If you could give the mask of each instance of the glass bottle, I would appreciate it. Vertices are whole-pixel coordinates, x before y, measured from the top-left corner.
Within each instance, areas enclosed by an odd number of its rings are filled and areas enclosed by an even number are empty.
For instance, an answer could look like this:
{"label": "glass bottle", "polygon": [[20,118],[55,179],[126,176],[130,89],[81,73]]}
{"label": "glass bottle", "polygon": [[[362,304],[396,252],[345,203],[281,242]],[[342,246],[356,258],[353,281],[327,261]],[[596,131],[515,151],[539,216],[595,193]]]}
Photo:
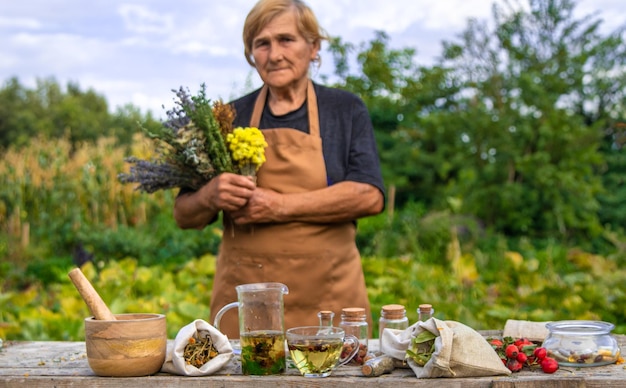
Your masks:
{"label": "glass bottle", "polygon": [[[352,307],[348,308],[343,308],[341,314],[341,321],[339,326],[344,330],[345,334],[350,334],[355,336],[359,341],[359,351],[349,363],[355,365],[362,365],[368,352],[368,324],[366,318],[366,311],[364,308],[356,307]],[[352,350],[351,348],[345,348],[351,346],[351,344],[346,344],[342,353],[342,358],[349,354]]]}
{"label": "glass bottle", "polygon": [[327,310],[323,310],[319,312],[318,311],[319,325],[322,327],[331,327],[333,326],[334,312],[332,311]]}
{"label": "glass bottle", "polygon": [[422,322],[424,322],[431,318],[434,314],[434,310],[431,304],[420,304],[417,310],[418,316],[418,320]]}
{"label": "glass bottle", "polygon": [[383,351],[383,331],[385,328],[401,330],[408,328],[409,324],[408,319],[406,315],[406,310],[403,305],[395,304],[391,304],[389,305],[382,306],[381,315],[379,321],[379,342],[380,350]]}

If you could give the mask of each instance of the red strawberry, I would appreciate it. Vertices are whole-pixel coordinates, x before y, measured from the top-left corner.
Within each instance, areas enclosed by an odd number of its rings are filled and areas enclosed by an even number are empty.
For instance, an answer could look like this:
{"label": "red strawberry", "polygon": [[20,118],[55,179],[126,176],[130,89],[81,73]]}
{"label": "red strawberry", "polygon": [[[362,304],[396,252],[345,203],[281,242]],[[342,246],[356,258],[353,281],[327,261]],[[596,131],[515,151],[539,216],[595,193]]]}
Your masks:
{"label": "red strawberry", "polygon": [[539,347],[534,350],[533,354],[537,360],[538,361],[540,362],[547,357],[547,351],[546,349],[542,347]]}
{"label": "red strawberry", "polygon": [[523,365],[518,361],[515,359],[509,359],[506,365],[509,370],[511,370],[511,372],[518,372],[522,369]]}
{"label": "red strawberry", "polygon": [[549,357],[545,357],[541,362],[541,367],[543,371],[543,372],[551,374],[552,373],[553,373],[560,368],[557,361],[553,358]]}
{"label": "red strawberry", "polygon": [[520,362],[522,364],[526,363],[528,359],[527,355],[524,353],[520,353],[522,352],[518,353],[516,358],[518,362]]}
{"label": "red strawberry", "polygon": [[517,346],[513,344],[509,344],[505,349],[505,354],[508,359],[516,359],[517,356],[519,352],[519,350]]}

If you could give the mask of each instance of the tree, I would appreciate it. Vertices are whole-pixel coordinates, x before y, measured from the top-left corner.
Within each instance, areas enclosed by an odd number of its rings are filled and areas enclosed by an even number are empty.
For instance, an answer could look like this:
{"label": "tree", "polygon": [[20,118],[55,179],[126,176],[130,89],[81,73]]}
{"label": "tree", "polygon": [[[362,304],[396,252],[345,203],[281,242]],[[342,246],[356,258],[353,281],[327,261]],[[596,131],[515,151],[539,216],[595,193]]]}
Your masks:
{"label": "tree", "polygon": [[108,110],[106,99],[91,89],[84,91],[75,83],[68,83],[65,90],[52,78],[37,81],[35,89],[31,90],[21,85],[16,78],[10,78],[0,92],[0,148],[6,148],[11,145],[20,146],[26,145],[34,136],[42,136],[52,138],[67,136],[74,145],[85,141],[94,142],[101,137],[114,137],[122,144],[131,144],[132,135],[139,130],[139,122],[148,127],[158,124],[150,114],[143,116],[139,110],[130,104],[112,114]]}
{"label": "tree", "polygon": [[602,229],[600,219],[624,225],[625,218],[609,217],[600,204],[626,203],[623,190],[616,195],[604,190],[603,183],[618,189],[624,178],[624,153],[616,147],[623,122],[626,60],[622,29],[606,36],[600,33],[601,22],[592,15],[576,20],[573,15],[575,4],[570,0],[529,0],[526,7],[518,1],[503,1],[493,5],[493,28],[483,21],[471,20],[457,42],[444,42],[442,60],[430,68],[415,65],[415,49],[395,50],[388,48],[388,36],[380,31],[369,44],[361,44],[355,58],[361,72],[356,75],[350,73],[350,55],[357,47],[337,40],[330,46],[335,55],[337,85],[361,95],[368,105],[377,134],[386,182],[397,185],[401,200],[415,199],[434,209],[460,203],[460,211],[480,218],[486,226],[513,236],[584,238],[598,235]]}
{"label": "tree", "polygon": [[5,149],[10,145],[25,145],[35,133],[37,118],[37,106],[28,107],[29,93],[22,87],[16,78],[11,78],[6,83],[5,87],[0,90],[0,149]]}
{"label": "tree", "polygon": [[479,123],[466,121],[470,168],[468,178],[459,189],[464,194],[465,209],[479,216],[498,229],[512,234],[531,233],[542,237],[557,232],[563,236],[595,235],[600,231],[598,195],[602,192],[602,180],[595,174],[605,161],[600,149],[603,129],[606,125],[607,112],[614,110],[615,94],[624,87],[606,88],[609,74],[624,74],[625,56],[608,59],[605,54],[619,48],[623,53],[623,42],[615,36],[601,37],[598,30],[601,22],[589,16],[577,21],[573,18],[574,2],[569,0],[529,0],[529,12],[508,2],[493,7],[495,27],[492,32],[484,25],[474,21],[464,33],[462,46],[448,44],[448,62],[453,63],[467,83],[470,96],[463,107],[469,118],[482,117]]}
{"label": "tree", "polygon": [[[344,43],[339,37],[331,40],[330,50],[333,55],[335,64],[335,74],[339,80],[333,85],[360,95],[368,107],[375,130],[386,185],[397,188],[397,198],[399,205],[411,200],[419,200],[429,204],[435,196],[436,188],[443,183],[438,178],[440,173],[431,167],[445,165],[445,161],[437,160],[441,154],[423,147],[421,126],[426,122],[437,122],[436,112],[447,109],[446,99],[459,91],[459,85],[450,76],[449,70],[438,66],[431,68],[418,66],[415,61],[416,50],[412,48],[398,50],[389,48],[389,37],[384,31],[377,31],[373,39],[356,47],[350,43]],[[357,71],[351,72],[351,65],[354,61],[358,66]]]}

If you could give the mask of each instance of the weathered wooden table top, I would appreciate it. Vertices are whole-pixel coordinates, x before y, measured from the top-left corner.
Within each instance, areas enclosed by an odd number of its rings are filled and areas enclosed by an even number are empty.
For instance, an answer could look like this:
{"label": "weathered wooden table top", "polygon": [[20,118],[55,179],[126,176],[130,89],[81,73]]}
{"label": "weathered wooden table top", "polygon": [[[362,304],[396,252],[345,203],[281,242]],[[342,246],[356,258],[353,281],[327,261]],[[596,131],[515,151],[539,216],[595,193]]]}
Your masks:
{"label": "weathered wooden table top", "polygon": [[[285,374],[272,376],[242,376],[240,363],[235,355],[229,365],[214,375],[202,377],[188,377],[159,373],[153,376],[125,378],[101,377],[95,375],[88,365],[85,342],[60,342],[50,341],[40,342],[6,341],[0,352],[0,387],[120,387],[228,387],[232,386],[261,388],[341,386],[376,387],[392,387],[397,388],[402,386],[431,387],[466,387],[470,388],[485,387],[539,387],[543,388],[560,387],[626,387],[626,369],[624,365],[611,365],[599,367],[577,368],[561,367],[555,374],[546,374],[540,371],[524,371],[505,377],[417,379],[410,369],[396,369],[393,373],[375,377],[364,377],[359,366],[344,366],[337,368],[329,378],[307,378],[300,376],[296,368],[288,367]],[[616,336],[622,349],[626,349],[626,336]],[[370,340],[370,349],[377,350],[378,340]]]}

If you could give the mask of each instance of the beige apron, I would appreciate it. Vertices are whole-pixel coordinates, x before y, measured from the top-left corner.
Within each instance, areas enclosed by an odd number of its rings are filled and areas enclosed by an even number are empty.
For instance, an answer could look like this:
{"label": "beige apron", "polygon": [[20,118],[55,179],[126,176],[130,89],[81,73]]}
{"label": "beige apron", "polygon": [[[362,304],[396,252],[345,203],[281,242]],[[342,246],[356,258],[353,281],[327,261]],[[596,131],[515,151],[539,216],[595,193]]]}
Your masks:
{"label": "beige apron", "polygon": [[[229,222],[229,217],[225,215],[223,239],[218,259],[211,301],[211,323],[220,308],[229,303],[237,300],[236,285],[261,282],[279,282],[287,285],[290,293],[284,296],[285,310],[285,328],[319,324],[317,313],[321,310],[333,310],[336,316],[333,324],[338,325],[341,309],[347,307],[362,307],[366,309],[371,331],[372,326],[369,302],[359,253],[355,244],[356,226],[351,222],[328,224],[318,224],[295,222],[276,224],[256,224],[252,227],[238,227]],[[266,162],[259,170],[257,176],[257,186],[271,189],[281,193],[295,193],[311,191],[327,187],[326,169],[323,157],[316,96],[310,80],[306,91],[310,133],[288,128],[263,129],[268,146],[266,153]],[[220,329],[230,338],[239,338],[237,311],[233,309],[221,318]],[[264,86],[257,98],[249,126],[258,127],[267,96],[267,86]]]}

